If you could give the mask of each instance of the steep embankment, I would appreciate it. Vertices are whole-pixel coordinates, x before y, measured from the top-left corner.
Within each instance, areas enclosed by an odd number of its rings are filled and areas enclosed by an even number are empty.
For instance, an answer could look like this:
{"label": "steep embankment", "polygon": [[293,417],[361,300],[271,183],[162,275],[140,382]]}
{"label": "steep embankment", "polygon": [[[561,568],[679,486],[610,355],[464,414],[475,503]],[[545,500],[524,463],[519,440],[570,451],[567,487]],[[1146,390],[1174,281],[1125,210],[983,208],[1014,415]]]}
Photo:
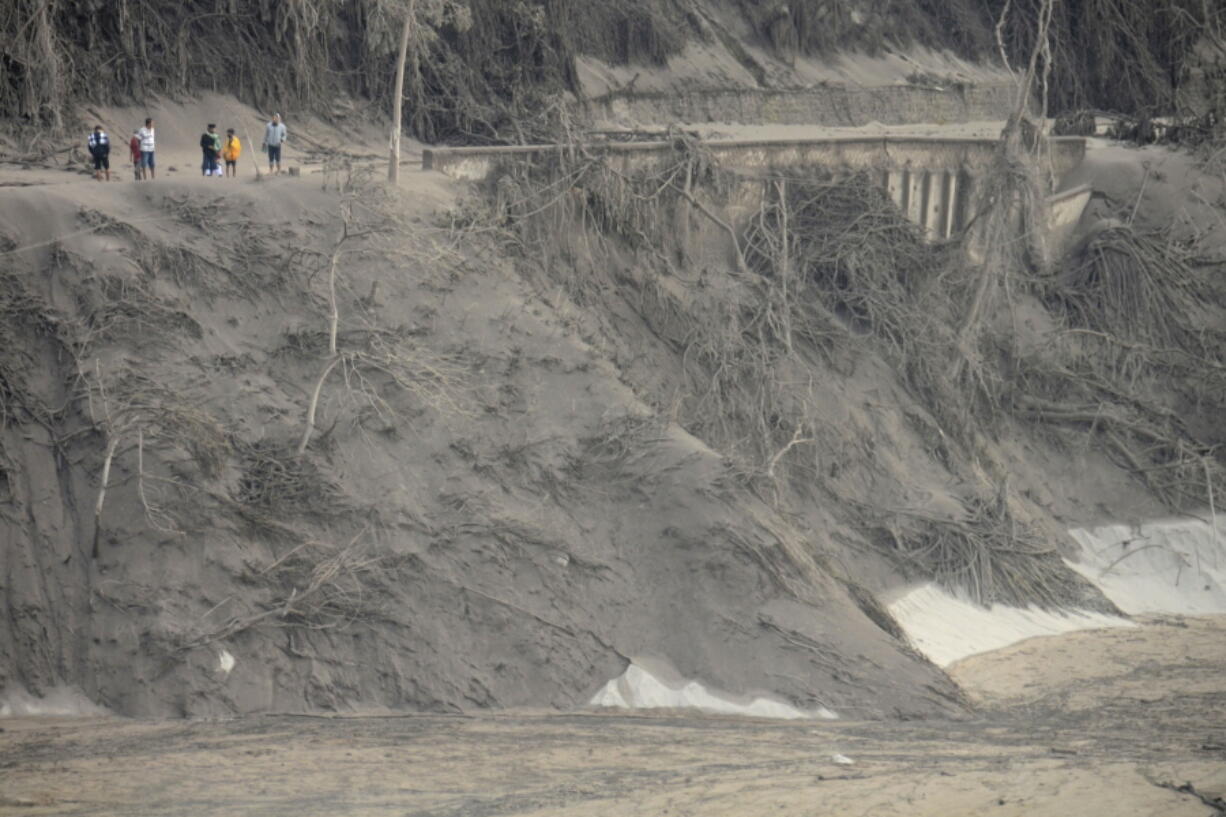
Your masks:
{"label": "steep embankment", "polygon": [[[310,178],[233,183],[198,180],[29,187],[5,195],[0,223],[4,246],[0,547],[0,688],[41,692],[66,683],[119,713],[169,715],[385,705],[430,709],[583,703],[638,656],[668,661],[680,675],[732,693],[767,693],[798,707],[861,714],[929,714],[959,706],[953,684],[893,635],[871,596],[835,578],[807,528],[758,497],[727,459],[643,402],[568,300],[521,279],[482,229],[439,218],[455,192],[430,175],[414,179],[412,195],[386,194],[340,167]],[[335,349],[328,348],[335,303]],[[343,213],[352,234],[341,242]]]}
{"label": "steep embankment", "polygon": [[735,462],[745,482],[812,531],[812,546],[872,591],[889,591],[911,579],[932,579],[979,602],[1096,609],[1071,618],[1046,610],[983,611],[928,588],[891,606],[905,627],[956,616],[958,625],[935,629],[950,642],[928,653],[942,662],[1018,638],[1082,626],[1124,624],[1084,578],[1099,582],[1098,570],[1070,571],[1065,558],[1091,565],[1098,556],[1078,556],[1066,529],[1105,519],[1145,520],[1175,510],[1199,514],[1224,493],[1223,469],[1215,448],[1222,405],[1223,297],[1220,274],[1220,178],[1186,153],[1106,148],[1075,173],[1093,186],[1094,202],[1068,255],[1048,259],[1019,237],[1017,212],[1042,200],[1025,182],[1030,164],[974,168],[971,236],[948,245],[930,244],[889,198],[879,174],[828,169],[855,162],[852,151],[799,167],[789,144],[777,153],[753,142],[738,161],[729,150],[679,140],[629,150],[539,152],[530,167],[523,151],[480,159],[468,150],[464,173],[488,176],[497,214],[519,238],[526,265],[580,306],[585,333],[598,340],[640,395]]}

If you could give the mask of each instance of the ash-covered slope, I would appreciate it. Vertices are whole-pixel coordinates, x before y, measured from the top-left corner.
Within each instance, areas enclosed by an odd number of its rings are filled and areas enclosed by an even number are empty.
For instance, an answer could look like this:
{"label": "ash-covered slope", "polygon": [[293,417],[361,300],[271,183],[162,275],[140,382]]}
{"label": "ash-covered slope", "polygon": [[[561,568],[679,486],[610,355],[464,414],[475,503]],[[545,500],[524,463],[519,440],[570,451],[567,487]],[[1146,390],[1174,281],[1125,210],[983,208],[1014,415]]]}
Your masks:
{"label": "ash-covered slope", "polygon": [[[585,341],[573,306],[519,278],[479,229],[462,229],[436,217],[452,193],[416,179],[413,195],[389,198],[338,169],[322,191],[319,177],[230,184],[197,181],[33,187],[6,194],[0,216],[5,265],[0,317],[0,689],[41,692],[66,683],[120,714],[190,715],[381,706],[429,709],[582,704],[637,656],[666,660],[684,676],[733,693],[766,693],[807,710],[823,706],[848,715],[928,714],[961,706],[950,680],[890,634],[871,596],[833,577],[807,531],[749,491],[727,460],[638,399],[607,356]],[[335,350],[329,348],[332,303],[338,314]],[[343,212],[357,234],[340,242]]]}

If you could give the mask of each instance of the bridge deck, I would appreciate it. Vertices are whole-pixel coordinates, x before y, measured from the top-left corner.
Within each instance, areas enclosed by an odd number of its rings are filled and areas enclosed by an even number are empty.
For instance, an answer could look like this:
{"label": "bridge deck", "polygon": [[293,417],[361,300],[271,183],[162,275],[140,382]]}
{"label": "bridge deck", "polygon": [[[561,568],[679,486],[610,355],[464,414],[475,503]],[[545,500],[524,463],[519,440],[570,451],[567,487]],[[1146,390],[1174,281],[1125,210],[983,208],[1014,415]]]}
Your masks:
{"label": "bridge deck", "polygon": [[[807,168],[821,167],[835,170],[868,171],[879,175],[880,183],[903,212],[933,239],[949,237],[963,228],[973,207],[976,181],[993,160],[999,144],[998,139],[952,136],[917,136],[849,134],[816,138],[709,139],[700,144],[722,168],[748,178],[769,178]],[[455,178],[478,181],[487,177],[502,163],[564,155],[573,146],[557,145],[432,148],[423,150],[423,169],[438,171]],[[593,142],[582,145],[584,151],[606,156],[624,172],[646,171],[675,160],[675,142],[661,140],[642,142]],[[1087,143],[1080,137],[1056,137],[1047,139],[1044,160],[1050,190],[1058,189],[1058,181],[1084,158]]]}

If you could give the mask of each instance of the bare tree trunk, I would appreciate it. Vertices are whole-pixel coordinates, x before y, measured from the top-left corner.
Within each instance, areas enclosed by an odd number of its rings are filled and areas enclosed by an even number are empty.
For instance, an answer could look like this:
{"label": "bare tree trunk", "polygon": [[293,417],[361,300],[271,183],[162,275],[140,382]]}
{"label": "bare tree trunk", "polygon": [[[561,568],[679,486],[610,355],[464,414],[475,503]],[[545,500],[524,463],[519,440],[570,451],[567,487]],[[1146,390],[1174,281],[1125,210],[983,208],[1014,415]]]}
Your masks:
{"label": "bare tree trunk", "polygon": [[[336,289],[336,273],[342,246],[339,241],[330,258],[329,281],[330,314],[329,327],[329,356],[336,359],[338,353],[338,340],[339,312]],[[388,180],[395,182],[394,178]]]}
{"label": "bare tree trunk", "polygon": [[392,125],[388,174],[388,181],[393,184],[398,183],[402,126],[402,115],[403,93],[406,60],[415,14],[416,0],[409,0],[403,27],[398,57],[394,89]]}
{"label": "bare tree trunk", "polygon": [[120,440],[119,436],[110,428],[108,423],[107,434],[111,435],[107,445],[102,471],[99,491],[96,502],[94,514],[94,529],[91,555],[93,559],[97,559],[99,555],[99,548],[101,521],[111,466]]}
{"label": "bare tree trunk", "polygon": [[35,18],[35,28],[31,44],[40,56],[36,65],[26,66],[27,75],[36,77],[41,73],[41,92],[36,95],[35,104],[31,111],[37,118],[41,113],[40,106],[45,106],[50,113],[53,132],[62,133],[64,125],[63,117],[65,89],[64,69],[54,42],[54,0],[47,0],[40,4]]}
{"label": "bare tree trunk", "polygon": [[[792,267],[790,253],[789,210],[786,187],[786,180],[781,179],[775,182],[776,191],[779,203],[781,251],[778,259],[781,287],[782,301],[780,317],[784,330],[784,340],[789,356],[794,355],[789,296],[789,280],[792,275]],[[800,432],[798,426],[797,437]]]}
{"label": "bare tree trunk", "polygon": [[302,437],[296,450],[296,456],[301,457],[306,451],[316,424],[317,409],[323,386],[330,373],[342,359],[340,356],[334,356],[326,364],[316,382],[309,404]]}

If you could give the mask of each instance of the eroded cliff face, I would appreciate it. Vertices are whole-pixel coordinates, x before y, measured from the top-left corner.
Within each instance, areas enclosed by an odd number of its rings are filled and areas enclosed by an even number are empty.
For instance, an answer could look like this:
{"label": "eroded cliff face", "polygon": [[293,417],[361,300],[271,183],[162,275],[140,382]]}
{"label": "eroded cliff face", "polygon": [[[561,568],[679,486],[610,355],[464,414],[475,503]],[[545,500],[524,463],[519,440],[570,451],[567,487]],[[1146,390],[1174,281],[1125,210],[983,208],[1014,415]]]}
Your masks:
{"label": "eroded cliff face", "polygon": [[[317,176],[228,186],[196,180],[30,187],[7,197],[0,222],[11,264],[5,290],[2,560],[2,687],[39,694],[66,685],[116,712],[134,715],[191,715],[382,706],[433,709],[582,705],[635,658],[667,660],[679,674],[733,695],[764,694],[804,710],[923,715],[959,708],[958,692],[941,672],[912,652],[846,571],[828,564],[814,530],[747,485],[732,462],[648,404],[620,362],[622,351],[651,346],[633,323],[622,327],[618,350],[586,331],[582,308],[521,275],[481,229],[458,229],[439,217],[457,189],[433,180],[401,197],[353,182],[341,193],[321,190]],[[374,232],[340,242],[343,212],[353,233]],[[338,314],[335,355],[329,337],[333,302]],[[315,423],[298,455],[316,391]]]}

